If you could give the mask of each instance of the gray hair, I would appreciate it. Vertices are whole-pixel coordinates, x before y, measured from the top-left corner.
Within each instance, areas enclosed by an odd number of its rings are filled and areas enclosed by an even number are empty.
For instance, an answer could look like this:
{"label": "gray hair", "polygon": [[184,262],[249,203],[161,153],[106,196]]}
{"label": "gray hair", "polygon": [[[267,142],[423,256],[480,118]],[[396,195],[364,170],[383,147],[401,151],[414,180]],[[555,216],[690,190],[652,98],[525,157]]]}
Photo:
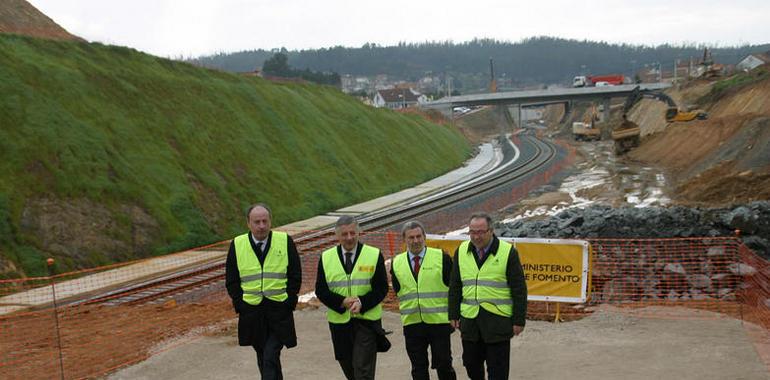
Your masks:
{"label": "gray hair", "polygon": [[423,224],[420,222],[416,220],[405,222],[401,230],[402,238],[404,237],[407,230],[411,230],[419,227],[424,237],[426,234],[425,228]]}
{"label": "gray hair", "polygon": [[262,202],[253,204],[247,209],[246,214],[247,220],[249,219],[251,211],[256,208],[259,207],[264,208],[268,213],[269,218],[272,220],[272,212],[270,208],[266,203],[260,203]]}
{"label": "gray hair", "polygon": [[491,216],[487,213],[485,212],[475,212],[477,213],[473,213],[469,219],[469,222],[473,220],[474,219],[485,219],[487,223],[489,228],[493,228],[493,220]]}
{"label": "gray hair", "polygon": [[340,217],[339,217],[335,225],[335,231],[338,232],[341,226],[345,226],[348,225],[353,224],[357,227],[355,228],[358,229],[358,223],[355,217],[348,215],[344,215]]}

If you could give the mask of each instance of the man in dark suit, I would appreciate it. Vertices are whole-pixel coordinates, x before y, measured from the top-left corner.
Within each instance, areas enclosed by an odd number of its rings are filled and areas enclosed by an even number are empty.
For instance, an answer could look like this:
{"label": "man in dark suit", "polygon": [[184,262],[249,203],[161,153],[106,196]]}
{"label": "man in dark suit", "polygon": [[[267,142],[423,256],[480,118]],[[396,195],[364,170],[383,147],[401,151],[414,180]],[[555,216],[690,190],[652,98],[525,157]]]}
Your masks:
{"label": "man in dark suit", "polygon": [[296,306],[302,279],[300,259],[294,241],[285,233],[271,230],[272,213],[267,205],[260,203],[250,207],[247,212],[248,233],[236,237],[231,243],[226,262],[226,287],[236,312],[239,316],[238,327],[239,345],[253,347],[257,354],[257,361],[262,380],[283,379],[280,358],[280,353],[283,347],[291,348],[297,345],[293,313]]}
{"label": "man in dark suit", "polygon": [[436,369],[439,380],[456,380],[456,374],[452,364],[450,335],[453,331],[448,319],[448,289],[452,267],[451,258],[440,249],[426,247],[424,226],[419,221],[411,221],[404,224],[401,234],[408,250],[396,256],[392,261],[391,276],[393,287],[399,299],[399,306],[405,339],[406,350],[411,363],[411,375],[413,380],[429,380],[428,347],[432,354],[432,367]]}
{"label": "man in dark suit", "polygon": [[510,344],[511,338],[520,334],[524,331],[527,302],[527,290],[524,275],[516,249],[509,243],[499,240],[494,234],[492,228],[493,222],[491,217],[484,213],[478,213],[471,216],[469,226],[470,241],[463,242],[456,251],[449,289],[449,319],[454,328],[460,328],[463,348],[463,362],[470,380],[481,380],[485,379],[484,368],[485,361],[490,380],[500,380],[509,378]]}
{"label": "man in dark suit", "polygon": [[319,259],[315,293],[319,300],[328,308],[327,315],[334,351],[335,358],[339,363],[346,378],[350,380],[367,380],[374,379],[375,375],[377,352],[386,350],[385,345],[389,345],[381,324],[382,302],[388,291],[387,276],[383,258],[377,248],[359,242],[359,229],[357,221],[351,215],[338,218],[335,229],[339,244],[324,251]]}

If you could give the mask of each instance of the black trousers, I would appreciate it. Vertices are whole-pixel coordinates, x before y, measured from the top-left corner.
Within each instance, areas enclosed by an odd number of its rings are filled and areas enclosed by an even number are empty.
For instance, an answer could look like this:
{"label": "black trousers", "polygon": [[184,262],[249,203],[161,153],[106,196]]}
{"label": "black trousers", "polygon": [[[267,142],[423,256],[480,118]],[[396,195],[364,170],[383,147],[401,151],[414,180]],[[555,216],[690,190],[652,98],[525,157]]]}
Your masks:
{"label": "black trousers", "polygon": [[377,352],[377,333],[369,326],[364,323],[353,320],[351,324],[353,334],[352,355],[351,359],[338,360],[345,376],[349,380],[374,380],[375,376]]}
{"label": "black trousers", "polygon": [[253,347],[257,354],[257,361],[262,380],[283,380],[280,358],[280,355],[283,345],[278,338],[277,334],[273,331],[268,329],[266,338],[263,344],[254,345]]}
{"label": "black trousers", "polygon": [[429,380],[428,348],[430,347],[432,368],[436,369],[439,380],[456,380],[456,374],[452,366],[451,345],[450,337],[453,329],[448,325],[432,325],[421,323],[404,327],[404,331],[406,350],[411,363],[411,374],[413,380]]}
{"label": "black trousers", "polygon": [[484,380],[484,363],[486,360],[488,377],[489,380],[507,380],[509,375],[510,347],[510,340],[494,343],[485,343],[481,341],[475,342],[464,340],[462,341],[463,349],[463,361],[468,377],[472,380]]}

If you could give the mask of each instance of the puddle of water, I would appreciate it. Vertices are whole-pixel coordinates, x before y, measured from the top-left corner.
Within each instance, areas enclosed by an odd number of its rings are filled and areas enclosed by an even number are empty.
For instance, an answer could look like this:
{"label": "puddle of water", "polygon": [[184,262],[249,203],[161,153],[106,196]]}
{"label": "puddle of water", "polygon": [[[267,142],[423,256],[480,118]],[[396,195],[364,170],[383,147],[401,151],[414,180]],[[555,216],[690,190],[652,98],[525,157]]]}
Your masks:
{"label": "puddle of water", "polygon": [[585,171],[568,177],[563,181],[558,191],[569,194],[572,199],[570,203],[561,202],[557,205],[553,206],[540,206],[531,210],[527,210],[522,213],[510,218],[502,220],[505,223],[510,223],[522,219],[527,219],[539,216],[553,216],[564,210],[572,208],[584,208],[597,202],[596,201],[578,196],[578,192],[605,184],[609,180],[610,176],[609,172],[603,168],[593,167],[592,170]]}
{"label": "puddle of water", "polygon": [[[558,191],[569,194],[571,198],[571,202],[567,204],[563,203],[555,206],[541,206],[504,220],[507,223],[539,216],[552,216],[566,209],[573,208],[584,208],[596,203],[608,203],[613,204],[619,201],[639,208],[643,207],[658,206],[669,204],[671,200],[664,193],[666,182],[665,176],[652,168],[639,165],[629,162],[618,162],[612,151],[613,147],[611,142],[602,141],[594,144],[587,143],[580,147],[587,160],[577,164],[575,168],[578,173],[568,177],[563,181]],[[598,186],[605,186],[604,191],[598,192],[594,191],[592,199],[582,197],[577,194],[592,194],[587,190]]]}

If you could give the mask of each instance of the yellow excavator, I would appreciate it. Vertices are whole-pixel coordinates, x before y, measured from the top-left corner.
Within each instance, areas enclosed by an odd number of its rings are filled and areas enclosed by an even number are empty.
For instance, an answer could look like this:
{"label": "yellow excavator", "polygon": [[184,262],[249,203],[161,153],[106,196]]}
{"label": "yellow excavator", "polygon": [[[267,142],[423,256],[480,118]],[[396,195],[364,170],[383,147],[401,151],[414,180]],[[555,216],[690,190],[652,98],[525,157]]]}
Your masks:
{"label": "yellow excavator", "polygon": [[586,113],[583,122],[573,122],[572,127],[573,136],[576,141],[585,140],[585,141],[596,140],[601,140],[601,130],[595,126],[595,122],[599,120],[598,115],[594,106],[592,106],[591,111]]}
{"label": "yellow excavator", "polygon": [[642,93],[637,86],[626,100],[623,109],[623,121],[619,127],[612,131],[612,137],[615,142],[615,152],[620,155],[639,145],[640,139],[640,128],[633,122],[627,119],[627,114],[634,105],[643,98],[650,98],[665,102],[668,106],[664,115],[665,119],[668,123],[677,122],[687,122],[698,119],[701,120],[708,118],[708,114],[704,111],[699,109],[686,111],[680,109],[672,98],[661,92],[654,92]]}

